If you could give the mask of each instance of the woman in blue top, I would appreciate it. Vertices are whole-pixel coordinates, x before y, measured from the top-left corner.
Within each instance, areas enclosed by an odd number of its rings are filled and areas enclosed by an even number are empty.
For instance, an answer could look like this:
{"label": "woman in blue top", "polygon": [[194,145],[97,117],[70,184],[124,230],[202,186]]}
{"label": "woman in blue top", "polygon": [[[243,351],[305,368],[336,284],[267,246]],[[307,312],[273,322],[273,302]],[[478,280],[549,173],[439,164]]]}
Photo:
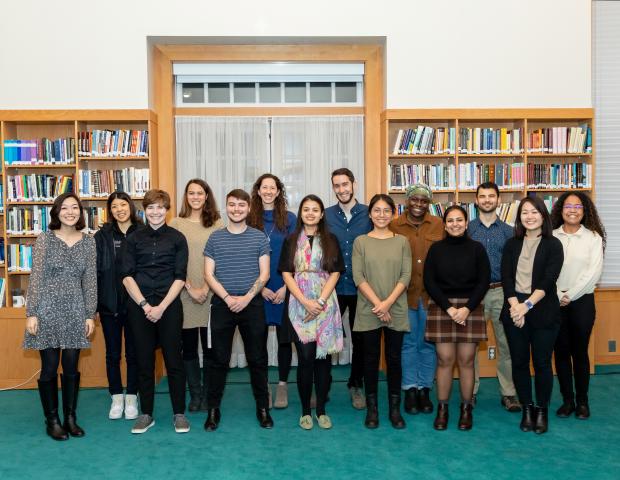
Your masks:
{"label": "woman in blue top", "polygon": [[278,271],[278,263],[285,238],[294,231],[296,223],[296,216],[291,212],[287,211],[287,200],[285,186],[277,176],[268,173],[260,176],[253,185],[251,196],[251,206],[248,218],[248,225],[263,231],[267,237],[271,246],[270,267],[270,278],[262,293],[264,301],[266,324],[276,326],[278,342],[278,357],[279,379],[274,408],[286,408],[288,404],[287,383],[292,357],[292,346],[293,338],[289,329],[282,321],[287,290],[281,275]]}

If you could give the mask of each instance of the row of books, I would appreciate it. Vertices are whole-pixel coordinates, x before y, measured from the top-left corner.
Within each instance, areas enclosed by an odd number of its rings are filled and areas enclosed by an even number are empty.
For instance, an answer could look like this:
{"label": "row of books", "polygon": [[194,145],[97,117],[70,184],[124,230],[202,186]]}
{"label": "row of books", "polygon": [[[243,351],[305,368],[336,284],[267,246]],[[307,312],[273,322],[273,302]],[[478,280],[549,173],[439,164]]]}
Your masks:
{"label": "row of books", "polygon": [[472,162],[459,164],[459,189],[476,189],[479,184],[489,181],[495,182],[500,189],[520,189],[524,188],[525,182],[525,170],[524,163],[519,162],[509,163],[500,163],[492,164]]}
{"label": "row of books", "polygon": [[532,131],[529,135],[528,153],[548,153],[552,154],[573,153],[592,153],[592,130],[587,124],[583,124],[576,127],[559,127],[543,128]]}
{"label": "row of books", "polygon": [[8,234],[19,235],[25,235],[38,234],[47,230],[50,220],[50,216],[51,206],[30,206],[28,207],[13,207],[8,209],[6,216],[6,230]]}
{"label": "row of books", "polygon": [[466,154],[518,154],[523,152],[522,133],[522,129],[518,128],[514,129],[502,128],[487,128],[475,127],[473,128],[461,128],[459,135],[459,153]]}
{"label": "row of books", "polygon": [[142,168],[128,167],[128,168],[113,170],[79,170],[79,195],[82,197],[106,197],[115,191],[123,191],[134,197],[139,196],[143,196],[150,188],[149,168]]}
{"label": "row of books", "polygon": [[30,244],[9,244],[7,249],[8,257],[8,272],[30,272],[32,268],[32,250],[33,246]]}
{"label": "row of books", "polygon": [[8,175],[6,180],[7,196],[7,200],[11,202],[30,201],[52,201],[60,194],[73,191],[73,175],[68,175],[28,174],[24,175]]}
{"label": "row of books", "polygon": [[4,307],[5,305],[6,280],[2,277],[0,277],[0,307]]}
{"label": "row of books", "polygon": [[107,129],[103,130],[96,129],[89,131],[82,131],[78,133],[78,155],[86,157],[90,156],[99,157],[148,156],[148,131],[142,130],[129,130],[125,129],[109,130]]}
{"label": "row of books", "polygon": [[[513,226],[515,222],[517,209],[520,202],[519,200],[499,204],[497,208],[497,214],[500,219],[512,226]],[[433,216],[443,217],[446,208],[455,202],[449,202],[445,204],[435,203],[429,205],[429,211]],[[469,222],[479,216],[477,206],[473,203],[462,202],[458,203],[467,211]],[[399,215],[407,210],[407,206],[403,204],[397,204],[397,212]]]}
{"label": "row of books", "polygon": [[393,150],[393,155],[404,154],[454,154],[456,150],[456,130],[454,127],[444,128],[443,127],[437,128],[419,125],[416,129],[399,129]]}
{"label": "row of books", "polygon": [[7,166],[59,164],[71,164],[75,163],[75,143],[74,138],[61,138],[54,140],[46,138],[38,138],[40,139],[25,140],[13,139],[4,141],[4,161]]}
{"label": "row of books", "polygon": [[0,264],[4,264],[5,260],[4,241],[4,239],[1,235],[0,238]]}
{"label": "row of books", "polygon": [[433,189],[454,189],[456,184],[456,169],[455,164],[446,164],[424,165],[426,164],[408,165],[397,164],[393,165],[389,165],[390,190],[395,190],[404,189],[407,185],[411,185],[417,183],[423,183],[430,186]]}
{"label": "row of books", "polygon": [[528,188],[592,188],[592,164],[579,163],[547,164],[528,164]]}

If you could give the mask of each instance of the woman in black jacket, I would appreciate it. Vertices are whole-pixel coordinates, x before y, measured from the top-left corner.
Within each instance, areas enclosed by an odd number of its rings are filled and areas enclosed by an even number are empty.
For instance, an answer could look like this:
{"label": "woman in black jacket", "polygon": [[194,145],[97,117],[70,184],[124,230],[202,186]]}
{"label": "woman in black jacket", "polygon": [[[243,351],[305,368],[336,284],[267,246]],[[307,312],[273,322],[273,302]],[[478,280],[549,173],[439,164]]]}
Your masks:
{"label": "woman in black jacket", "polygon": [[[107,221],[95,235],[97,257],[98,303],[97,307],[104,334],[106,350],[106,369],[112,402],[108,417],[112,419],[122,418],[124,410],[126,419],[134,419],[138,416],[137,391],[137,370],[132,331],[128,328],[126,306],[128,296],[120,275],[126,238],[144,225],[137,215],[135,206],[129,195],[124,192],[113,192],[107,200]],[[127,367],[127,384],[126,394],[124,398],[120,367],[123,332],[125,339],[125,355]]]}
{"label": "woman in black jacket", "polygon": [[[548,428],[548,410],[553,384],[553,374],[551,364],[553,349],[560,325],[560,308],[556,285],[563,263],[563,248],[561,242],[553,236],[552,224],[544,202],[539,197],[525,197],[518,207],[515,226],[515,237],[507,241],[504,247],[501,269],[505,301],[501,316],[508,342],[512,361],[513,380],[521,403],[524,407],[520,427],[522,431],[546,432]],[[533,403],[530,369],[530,349],[535,373],[536,408]]]}

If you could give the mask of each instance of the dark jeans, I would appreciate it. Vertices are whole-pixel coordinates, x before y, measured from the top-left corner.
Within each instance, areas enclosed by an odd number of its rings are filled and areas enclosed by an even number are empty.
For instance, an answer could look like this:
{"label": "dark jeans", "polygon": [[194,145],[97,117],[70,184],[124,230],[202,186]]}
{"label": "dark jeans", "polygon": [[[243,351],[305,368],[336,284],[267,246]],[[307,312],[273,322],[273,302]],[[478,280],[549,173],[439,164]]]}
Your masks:
{"label": "dark jeans", "polygon": [[[138,367],[138,388],[142,413],[152,415],[153,411],[155,382],[154,374],[155,364],[155,352],[157,345],[161,346],[168,379],[170,397],[174,414],[183,414],[185,410],[185,374],[182,357],[182,344],[181,335],[183,320],[183,313],[181,301],[178,297],[167,307],[160,320],[154,323],[147,319],[142,309],[130,299],[128,303],[128,315],[129,323],[134,335],[134,342]],[[148,298],[150,305],[157,305],[162,299]]]}
{"label": "dark jeans", "polygon": [[40,381],[57,381],[58,369],[59,364],[62,360],[63,373],[67,375],[74,375],[78,373],[77,367],[80,353],[80,349],[69,349],[50,348],[39,351],[41,360],[41,368]]}
{"label": "dark jeans", "polygon": [[100,317],[104,335],[106,351],[106,369],[109,386],[109,393],[112,395],[123,393],[123,389],[121,377],[120,362],[122,349],[123,333],[124,331],[125,345],[125,355],[127,370],[127,394],[137,394],[137,382],[138,374],[133,334],[128,325],[127,315],[115,315],[101,314]]}
{"label": "dark jeans", "polygon": [[574,400],[573,381],[574,376],[577,403],[588,403],[588,395],[590,371],[590,364],[588,352],[588,346],[595,319],[595,309],[594,294],[587,294],[574,301],[570,302],[567,306],[560,308],[561,324],[554,350],[556,371],[563,399]]}
{"label": "dark jeans", "polygon": [[208,327],[196,327],[194,328],[182,329],[182,337],[183,359],[185,361],[190,361],[198,359],[198,342],[200,341],[202,347],[203,359],[203,368],[206,368],[206,360],[209,349],[208,348]]}
{"label": "dark jeans", "polygon": [[361,332],[364,343],[364,368],[365,390],[366,394],[376,394],[378,390],[379,365],[381,350],[381,337],[383,331],[383,341],[385,349],[385,355],[387,366],[387,371],[388,393],[391,395],[400,395],[402,374],[401,355],[404,332],[397,331],[384,327],[378,329]]}
{"label": "dark jeans", "polygon": [[299,342],[295,342],[298,356],[297,379],[298,390],[302,407],[302,415],[311,415],[311,410],[310,403],[312,391],[312,386],[314,381],[316,396],[316,417],[325,414],[325,404],[330,384],[331,374],[331,355],[327,355],[325,359],[316,359],[316,342],[305,343]]}
{"label": "dark jeans", "polygon": [[521,404],[532,404],[532,384],[530,370],[530,351],[535,373],[535,386],[537,405],[543,407],[548,407],[550,401],[553,385],[553,374],[551,362],[553,350],[559,329],[559,323],[554,323],[544,328],[536,328],[528,321],[527,316],[523,328],[517,328],[511,320],[503,322],[504,328],[507,338],[512,361],[512,369],[513,381]]}
{"label": "dark jeans", "polygon": [[351,373],[348,382],[348,388],[355,387],[362,388],[364,384],[364,341],[361,332],[353,332],[356,313],[357,299],[357,295],[337,295],[341,315],[343,315],[348,307],[349,313],[349,322],[351,333],[352,348],[353,348],[352,356]]}
{"label": "dark jeans", "polygon": [[233,338],[236,326],[238,327],[244,344],[244,349],[250,372],[252,388],[257,408],[268,408],[268,378],[267,374],[268,360],[266,344],[267,328],[264,317],[264,309],[261,295],[253,299],[245,309],[238,313],[233,313],[219,297],[213,297],[211,308],[211,318],[210,323],[212,347],[207,360],[209,382],[207,396],[208,408],[219,408],[223,394],[231,356]]}

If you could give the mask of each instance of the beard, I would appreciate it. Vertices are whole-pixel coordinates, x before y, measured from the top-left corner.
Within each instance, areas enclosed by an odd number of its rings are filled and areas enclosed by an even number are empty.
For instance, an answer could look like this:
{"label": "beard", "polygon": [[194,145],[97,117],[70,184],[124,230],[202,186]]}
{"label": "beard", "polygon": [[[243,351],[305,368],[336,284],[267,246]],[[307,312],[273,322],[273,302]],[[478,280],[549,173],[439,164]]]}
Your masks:
{"label": "beard", "polygon": [[478,208],[480,212],[486,213],[490,213],[496,211],[498,205],[497,203],[491,206],[486,206],[478,205]]}

